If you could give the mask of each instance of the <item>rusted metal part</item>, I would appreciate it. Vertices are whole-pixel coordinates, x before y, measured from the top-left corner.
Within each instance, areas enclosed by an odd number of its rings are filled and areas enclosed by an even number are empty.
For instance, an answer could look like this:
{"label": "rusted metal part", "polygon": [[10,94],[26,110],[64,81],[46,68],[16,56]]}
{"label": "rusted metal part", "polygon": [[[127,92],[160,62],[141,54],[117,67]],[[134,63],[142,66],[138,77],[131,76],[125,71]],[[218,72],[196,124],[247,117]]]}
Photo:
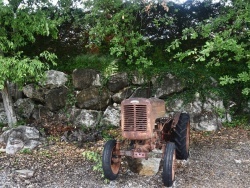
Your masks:
{"label": "rusted metal part", "polygon": [[115,151],[119,151],[120,149],[121,142],[118,140],[116,142]]}
{"label": "rusted metal part", "polygon": [[156,119],[156,121],[157,126],[156,130],[158,133],[158,138],[161,138],[161,141],[169,141],[172,135],[172,126],[173,118],[171,117],[163,117]]}
{"label": "rusted metal part", "polygon": [[148,152],[138,152],[134,151],[133,154],[133,158],[143,158],[148,159],[148,154],[147,156]]}
{"label": "rusted metal part", "polygon": [[144,140],[152,138],[154,135],[153,131],[155,123],[155,119],[162,117],[165,115],[165,102],[162,100],[155,98],[146,99],[144,98],[130,98],[132,99],[127,99],[122,102],[121,105],[121,120],[122,136],[125,138],[132,140]]}
{"label": "rusted metal part", "polygon": [[176,126],[179,120],[181,113],[182,112],[177,112],[179,113],[175,113],[173,118],[173,122],[172,123],[171,128],[175,129]]}
{"label": "rusted metal part", "polygon": [[113,157],[112,158],[112,162],[115,163],[120,163],[121,161],[121,157],[115,157],[117,158]]}
{"label": "rusted metal part", "polygon": [[172,117],[164,117],[165,113],[165,101],[155,98],[146,99],[144,98],[131,98],[129,99],[125,99],[121,104],[121,122],[122,136],[127,140],[133,141],[129,144],[127,142],[127,148],[129,149],[124,149],[125,141],[121,142],[117,142],[116,148],[115,155],[122,156],[129,156],[133,158],[144,158],[146,159],[151,156],[151,150],[158,149],[162,150],[162,154],[157,154],[157,156],[163,157],[165,150],[165,146],[172,134],[172,130],[178,122],[181,113],[177,113]]}
{"label": "rusted metal part", "polygon": [[142,152],[142,151],[140,152],[136,151],[133,149],[131,150],[120,150],[119,154],[122,156],[128,156],[134,158],[143,158],[147,159],[148,157],[148,153],[150,152]]}

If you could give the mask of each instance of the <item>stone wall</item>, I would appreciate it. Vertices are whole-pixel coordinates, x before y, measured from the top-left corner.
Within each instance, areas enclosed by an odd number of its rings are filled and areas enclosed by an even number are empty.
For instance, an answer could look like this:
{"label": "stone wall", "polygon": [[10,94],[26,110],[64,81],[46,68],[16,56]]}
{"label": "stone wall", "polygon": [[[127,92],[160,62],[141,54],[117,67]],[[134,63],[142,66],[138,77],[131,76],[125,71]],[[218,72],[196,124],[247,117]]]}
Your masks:
{"label": "stone wall", "polygon": [[[76,127],[93,127],[97,125],[108,125],[119,126],[120,118],[120,104],[122,100],[131,97],[156,97],[161,99],[165,99],[174,94],[179,94],[187,88],[178,78],[168,73],[160,77],[156,77],[148,81],[144,78],[139,76],[138,74],[130,75],[126,73],[118,73],[111,76],[106,83],[100,72],[90,69],[77,69],[71,75],[67,75],[61,72],[52,70],[46,72],[47,76],[45,83],[37,85],[31,84],[24,86],[18,99],[15,96],[15,107],[19,120],[25,120],[29,119],[38,121],[42,118],[48,119],[59,118],[64,121],[64,124]],[[185,111],[189,113],[191,118],[191,126],[196,129],[201,130],[215,130],[225,121],[231,121],[230,116],[225,108],[221,99],[217,96],[212,98],[208,98],[203,102],[200,97],[198,92],[191,103],[185,103],[181,100],[171,101],[166,107],[166,116],[177,111]],[[0,96],[0,123],[6,124],[7,122]],[[220,108],[220,114],[217,113]],[[68,82],[72,79],[72,83]]]}

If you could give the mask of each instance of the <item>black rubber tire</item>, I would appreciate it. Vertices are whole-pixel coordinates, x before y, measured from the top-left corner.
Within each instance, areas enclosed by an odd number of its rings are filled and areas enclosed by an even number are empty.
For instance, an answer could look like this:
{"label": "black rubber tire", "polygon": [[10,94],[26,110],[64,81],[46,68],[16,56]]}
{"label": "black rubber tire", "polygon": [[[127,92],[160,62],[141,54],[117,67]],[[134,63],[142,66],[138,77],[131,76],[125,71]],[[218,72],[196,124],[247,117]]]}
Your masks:
{"label": "black rubber tire", "polygon": [[168,142],[166,146],[164,157],[163,164],[163,170],[162,177],[164,186],[170,187],[171,186],[172,186],[175,179],[175,170],[176,164],[175,166],[176,159],[176,155],[175,144],[172,142]]}
{"label": "black rubber tire", "polygon": [[[116,145],[116,141],[114,140],[108,140],[104,146],[104,148],[102,158],[102,166],[104,174],[104,177],[110,180],[114,180],[117,178],[119,171],[121,162],[120,160],[121,156],[113,155],[113,153],[115,150]],[[114,162],[113,159],[119,159],[119,162]]]}
{"label": "black rubber tire", "polygon": [[173,136],[176,147],[176,158],[182,160],[186,160],[189,156],[189,150],[190,132],[190,118],[189,114],[185,113],[181,113],[179,119],[179,120],[174,131],[174,136]]}

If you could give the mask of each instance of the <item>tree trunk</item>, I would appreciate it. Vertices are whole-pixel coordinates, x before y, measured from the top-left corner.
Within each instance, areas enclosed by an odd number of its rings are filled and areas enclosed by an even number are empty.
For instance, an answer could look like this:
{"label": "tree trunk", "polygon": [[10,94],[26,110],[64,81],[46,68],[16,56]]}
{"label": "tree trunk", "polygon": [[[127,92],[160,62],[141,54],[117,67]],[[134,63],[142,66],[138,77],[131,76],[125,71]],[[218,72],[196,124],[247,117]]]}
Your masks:
{"label": "tree trunk", "polygon": [[17,118],[14,110],[14,107],[11,95],[9,92],[8,82],[5,82],[5,84],[3,90],[1,91],[4,105],[5,110],[7,117],[9,127],[13,127],[17,122]]}

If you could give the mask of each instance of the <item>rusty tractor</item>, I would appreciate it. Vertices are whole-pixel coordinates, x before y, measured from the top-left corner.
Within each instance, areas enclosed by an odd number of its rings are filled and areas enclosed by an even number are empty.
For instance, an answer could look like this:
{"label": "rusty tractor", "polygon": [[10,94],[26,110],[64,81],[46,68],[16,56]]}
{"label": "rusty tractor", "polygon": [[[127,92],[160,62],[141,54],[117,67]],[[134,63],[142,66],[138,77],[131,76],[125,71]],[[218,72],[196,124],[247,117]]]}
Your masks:
{"label": "rusty tractor", "polygon": [[105,178],[110,180],[114,180],[117,178],[121,164],[122,156],[126,156],[134,158],[138,158],[147,159],[152,156],[152,152],[154,149],[163,150],[158,155],[163,161],[162,178],[164,186],[172,186],[175,179],[176,159],[185,160],[189,157],[190,122],[189,114],[185,113],[177,113],[171,117],[165,117],[166,112],[165,109],[165,103],[163,100],[155,98],[130,98],[122,101],[121,106],[121,122],[122,140],[108,140],[104,146],[102,158],[102,166]]}

